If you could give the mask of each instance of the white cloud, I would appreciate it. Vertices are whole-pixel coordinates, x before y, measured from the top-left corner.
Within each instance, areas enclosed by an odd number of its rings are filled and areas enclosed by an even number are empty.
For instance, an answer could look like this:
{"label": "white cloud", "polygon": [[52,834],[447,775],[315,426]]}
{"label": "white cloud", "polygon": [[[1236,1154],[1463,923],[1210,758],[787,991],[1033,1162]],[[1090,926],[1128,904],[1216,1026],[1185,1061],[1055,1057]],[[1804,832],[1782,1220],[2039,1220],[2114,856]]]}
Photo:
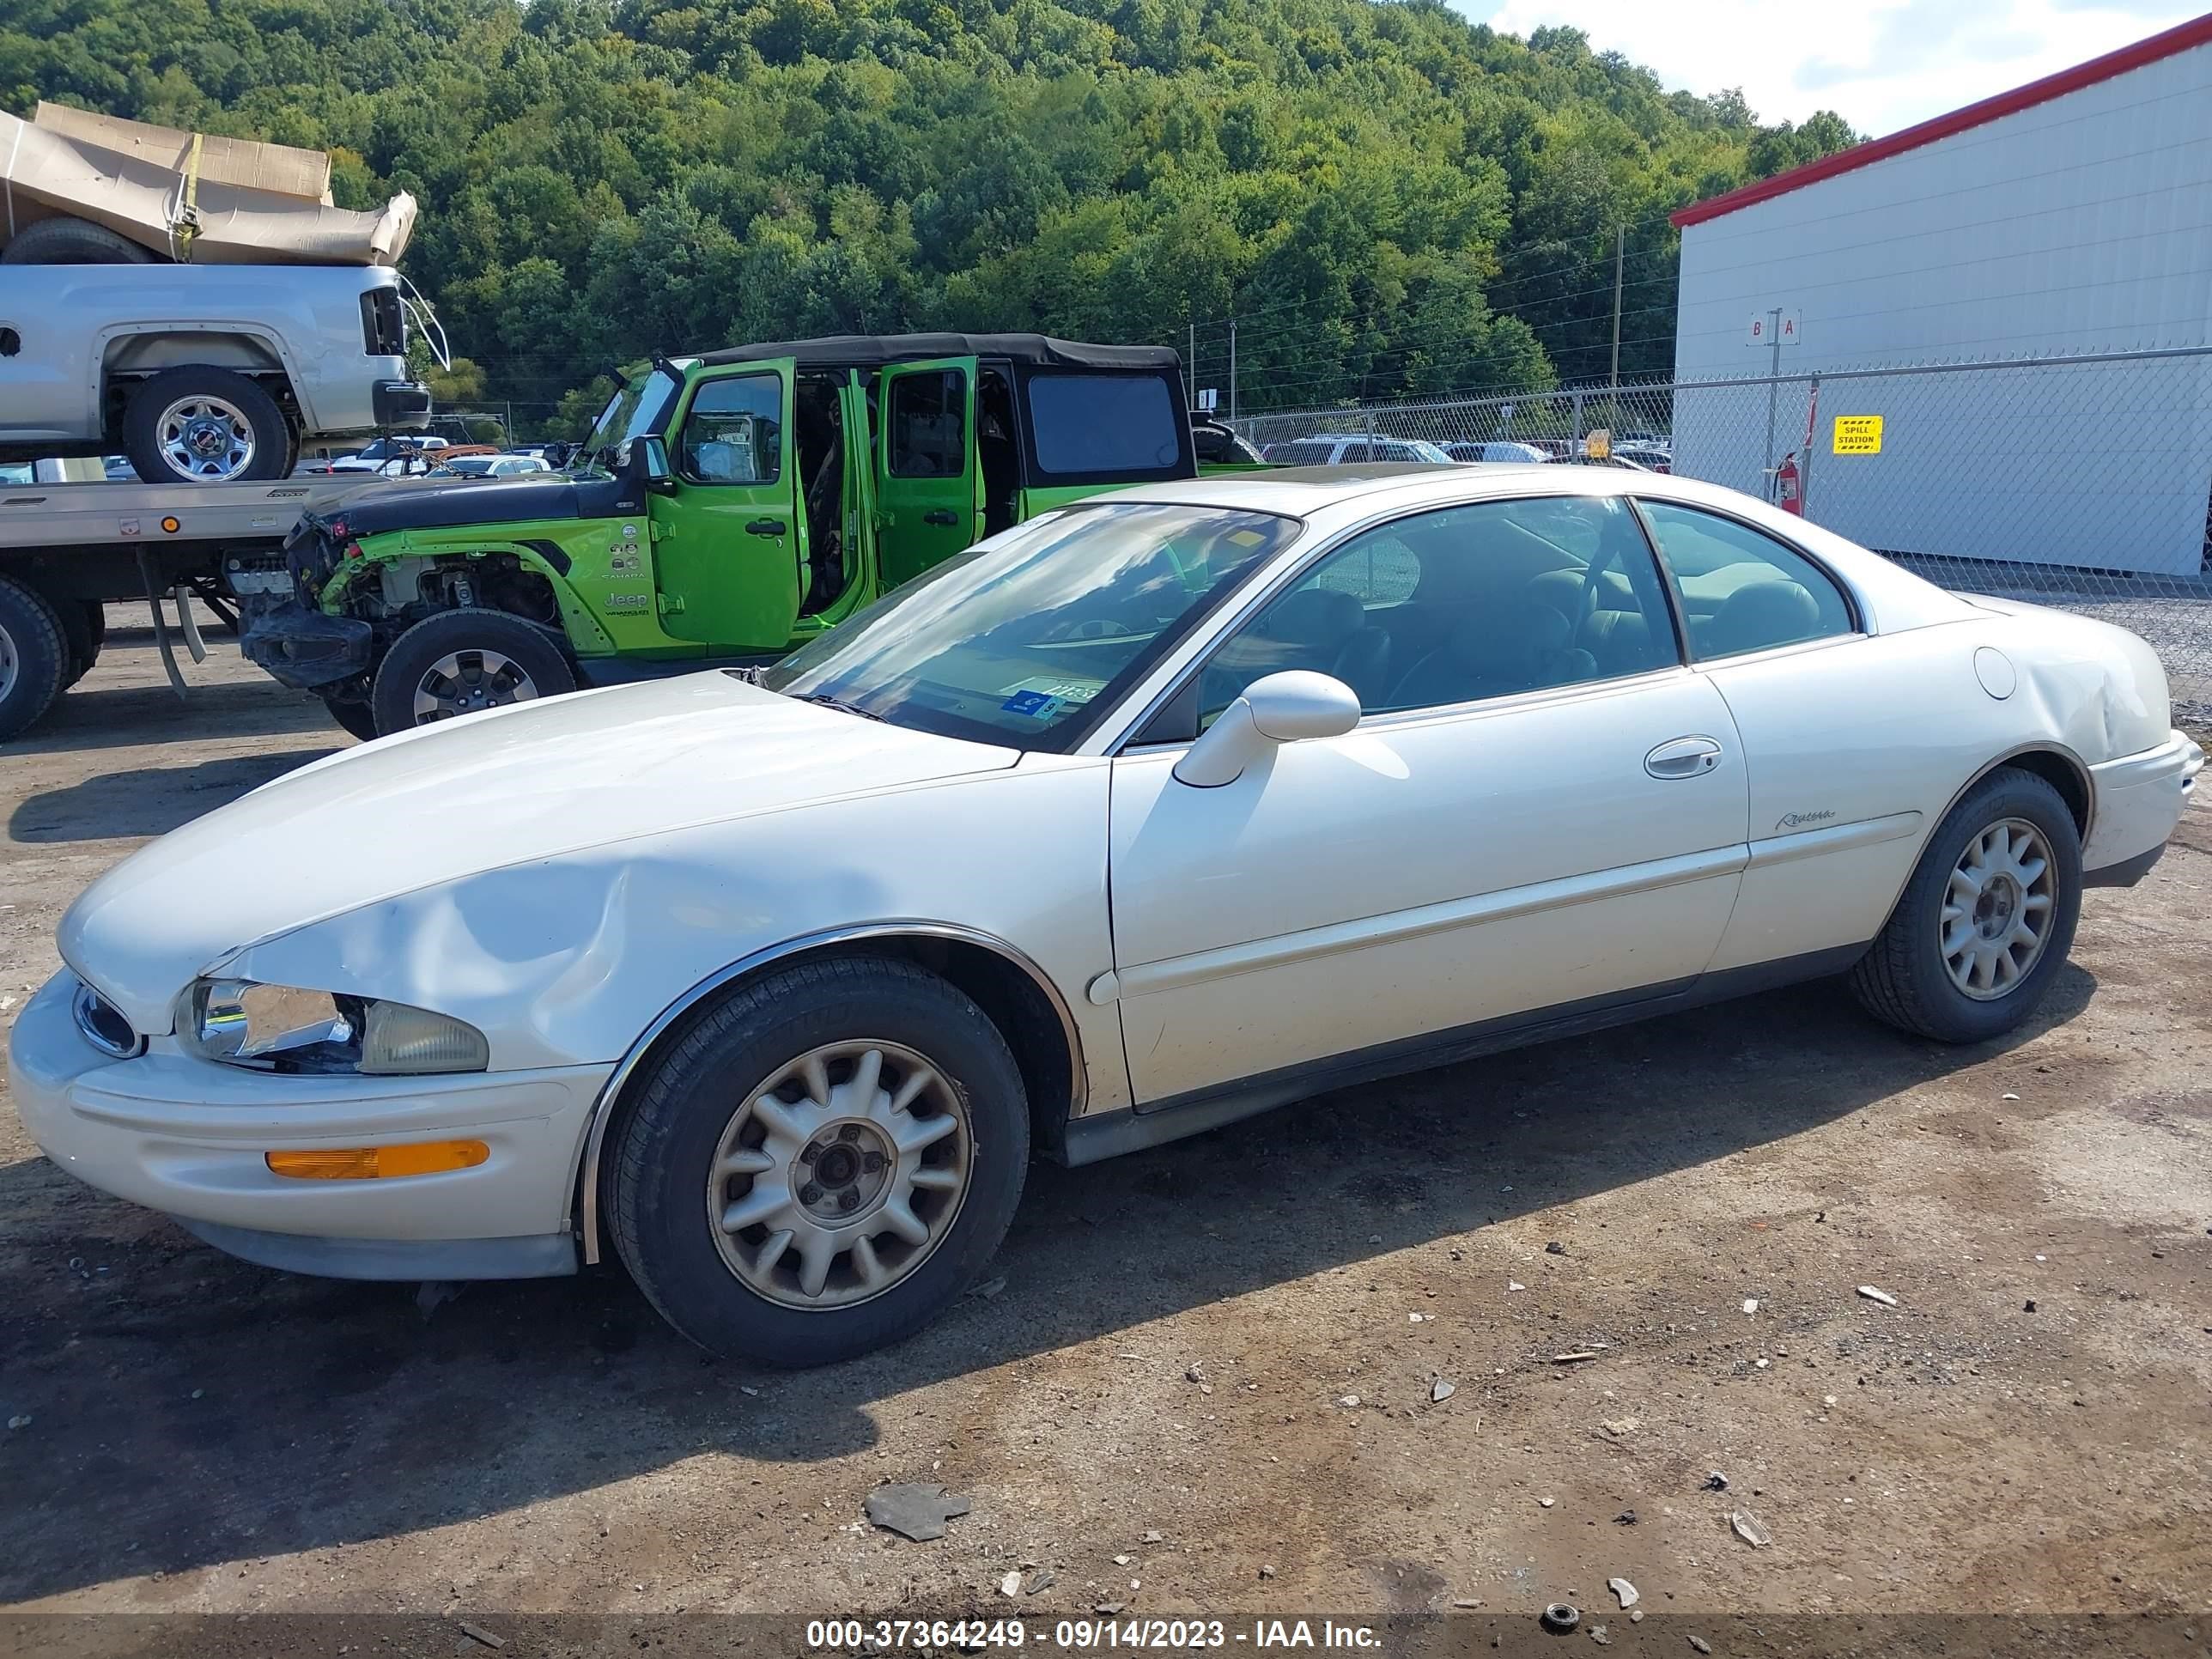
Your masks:
{"label": "white cloud", "polygon": [[1655,71],[1667,86],[1708,94],[1738,86],[1762,121],[1801,120],[1821,108],[1833,108],[1862,133],[1882,135],[2077,64],[2199,15],[2202,3],[2167,3],[2159,0],[1468,0],[1464,9],[1499,29],[1524,36],[1538,27],[1563,24],[1583,30],[1595,51],[1616,51]]}

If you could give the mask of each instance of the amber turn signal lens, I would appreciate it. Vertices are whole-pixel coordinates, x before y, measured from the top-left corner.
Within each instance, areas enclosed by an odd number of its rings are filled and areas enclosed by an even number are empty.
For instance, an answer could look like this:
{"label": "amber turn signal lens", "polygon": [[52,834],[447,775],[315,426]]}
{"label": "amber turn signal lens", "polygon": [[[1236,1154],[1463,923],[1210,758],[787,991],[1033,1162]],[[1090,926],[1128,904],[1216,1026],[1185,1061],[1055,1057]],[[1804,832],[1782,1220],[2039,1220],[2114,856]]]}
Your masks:
{"label": "amber turn signal lens", "polygon": [[484,1163],[489,1155],[487,1144],[477,1140],[454,1140],[352,1149],[270,1152],[264,1156],[268,1169],[280,1176],[307,1179],[371,1179],[422,1175],[471,1167]]}

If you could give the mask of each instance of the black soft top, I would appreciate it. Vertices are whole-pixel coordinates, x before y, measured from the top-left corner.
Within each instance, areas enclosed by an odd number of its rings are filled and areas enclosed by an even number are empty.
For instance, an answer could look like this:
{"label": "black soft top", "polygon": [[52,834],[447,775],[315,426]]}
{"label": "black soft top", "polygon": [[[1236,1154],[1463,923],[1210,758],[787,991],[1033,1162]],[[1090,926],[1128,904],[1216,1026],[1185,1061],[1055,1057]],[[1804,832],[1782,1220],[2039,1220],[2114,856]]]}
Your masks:
{"label": "black soft top", "polygon": [[781,357],[795,358],[801,367],[860,367],[892,362],[967,356],[1001,359],[1034,367],[1118,370],[1168,370],[1180,368],[1179,354],[1167,347],[1105,345],[1071,342],[1033,333],[977,334],[940,332],[886,336],[843,335],[796,341],[751,343],[702,354],[700,362],[714,366]]}

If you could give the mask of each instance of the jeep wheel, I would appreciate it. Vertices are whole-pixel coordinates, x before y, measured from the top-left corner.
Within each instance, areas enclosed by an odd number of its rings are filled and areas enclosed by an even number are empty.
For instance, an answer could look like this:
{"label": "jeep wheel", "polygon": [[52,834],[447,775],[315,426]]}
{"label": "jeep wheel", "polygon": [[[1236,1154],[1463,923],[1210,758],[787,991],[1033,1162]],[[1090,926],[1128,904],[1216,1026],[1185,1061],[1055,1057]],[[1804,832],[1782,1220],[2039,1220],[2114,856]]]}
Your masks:
{"label": "jeep wheel", "polygon": [[645,1294],[678,1331],[711,1352],[795,1369],[852,1358],[910,1335],[961,1292],[998,1249],[1017,1206],[1026,1172],[1029,1118],[1022,1079],[1001,1035],[981,1009],[953,986],[909,963],[855,957],[799,964],[748,984],[684,1029],[638,1079],[631,1107],[608,1141],[603,1188],[615,1249]]}
{"label": "jeep wheel", "polygon": [[47,711],[64,686],[70,659],[70,648],[56,611],[41,594],[14,580],[0,576],[0,740],[9,739],[32,725]]}
{"label": "jeep wheel", "polygon": [[504,612],[477,607],[441,612],[412,626],[395,641],[375,673],[372,701],[375,730],[383,735],[510,704],[574,691],[578,684],[570,664],[542,629]]}
{"label": "jeep wheel", "polygon": [[140,479],[155,483],[264,481],[284,477],[294,444],[290,425],[276,401],[252,380],[227,369],[194,366],[167,370],[149,378],[130,395],[124,417],[125,449]]}

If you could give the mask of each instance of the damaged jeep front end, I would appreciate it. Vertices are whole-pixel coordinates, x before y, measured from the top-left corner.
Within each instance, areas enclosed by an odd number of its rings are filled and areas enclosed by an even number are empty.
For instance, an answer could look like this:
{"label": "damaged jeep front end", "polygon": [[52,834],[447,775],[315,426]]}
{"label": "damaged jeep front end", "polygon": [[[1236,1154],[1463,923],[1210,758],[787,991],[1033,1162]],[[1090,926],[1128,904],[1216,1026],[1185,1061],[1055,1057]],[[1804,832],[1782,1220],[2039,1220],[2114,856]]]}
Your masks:
{"label": "damaged jeep front end", "polygon": [[346,682],[367,677],[374,645],[373,623],[362,618],[325,613],[319,600],[343,557],[360,557],[360,544],[351,541],[341,514],[325,520],[307,513],[285,539],[284,552],[290,590],[289,595],[263,592],[240,595],[242,654],[289,688],[332,695]]}

